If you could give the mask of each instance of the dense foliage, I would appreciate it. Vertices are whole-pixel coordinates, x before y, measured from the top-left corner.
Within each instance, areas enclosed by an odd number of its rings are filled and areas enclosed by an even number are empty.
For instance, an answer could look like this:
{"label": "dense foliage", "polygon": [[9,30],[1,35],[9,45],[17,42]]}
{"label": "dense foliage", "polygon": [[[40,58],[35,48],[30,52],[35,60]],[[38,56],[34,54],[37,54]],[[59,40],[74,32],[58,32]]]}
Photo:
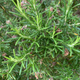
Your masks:
{"label": "dense foliage", "polygon": [[80,5],[79,0],[19,0],[2,0],[4,1],[0,1],[0,26],[0,71],[0,80],[37,80],[35,79],[42,80],[80,80],[80,35],[80,22],[79,5]]}

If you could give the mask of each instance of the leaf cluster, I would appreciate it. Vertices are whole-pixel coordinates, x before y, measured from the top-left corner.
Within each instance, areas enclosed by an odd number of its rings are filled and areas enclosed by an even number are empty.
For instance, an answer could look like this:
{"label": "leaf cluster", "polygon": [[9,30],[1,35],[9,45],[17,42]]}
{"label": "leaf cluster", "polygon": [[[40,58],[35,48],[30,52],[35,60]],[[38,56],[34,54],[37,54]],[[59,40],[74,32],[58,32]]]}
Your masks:
{"label": "leaf cluster", "polygon": [[[21,1],[17,0],[17,4],[14,0],[12,0],[15,6],[15,10],[17,11],[10,11],[14,16],[13,20],[10,16],[10,23],[6,23],[6,27],[2,28],[0,28],[1,34],[0,36],[2,37],[0,41],[0,49],[1,53],[0,55],[1,59],[1,63],[0,74],[1,75],[3,79],[14,80],[22,80],[23,78],[29,80],[37,80],[35,79],[44,80],[49,80],[53,79],[58,80],[58,79],[62,80],[66,80],[70,79],[72,80],[79,77],[80,75],[80,70],[79,66],[80,60],[80,29],[79,24],[80,26],[80,20],[77,16],[76,14],[74,17],[73,12],[74,12],[73,9],[80,4],[78,4],[74,6],[71,4],[73,4],[73,0],[50,0],[49,5],[48,2],[46,0],[42,0],[41,4],[39,0],[27,0],[27,1],[22,3]],[[6,32],[6,34],[1,32]],[[2,53],[7,53],[5,54]],[[7,33],[6,31],[7,29]]]}

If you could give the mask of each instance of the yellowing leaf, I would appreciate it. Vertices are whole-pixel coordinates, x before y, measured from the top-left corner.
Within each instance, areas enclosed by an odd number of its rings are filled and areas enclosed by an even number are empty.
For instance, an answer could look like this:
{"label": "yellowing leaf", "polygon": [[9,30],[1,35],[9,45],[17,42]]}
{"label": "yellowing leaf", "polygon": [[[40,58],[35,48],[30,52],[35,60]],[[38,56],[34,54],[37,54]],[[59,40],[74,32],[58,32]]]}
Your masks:
{"label": "yellowing leaf", "polygon": [[79,35],[76,33],[74,33],[74,35]]}

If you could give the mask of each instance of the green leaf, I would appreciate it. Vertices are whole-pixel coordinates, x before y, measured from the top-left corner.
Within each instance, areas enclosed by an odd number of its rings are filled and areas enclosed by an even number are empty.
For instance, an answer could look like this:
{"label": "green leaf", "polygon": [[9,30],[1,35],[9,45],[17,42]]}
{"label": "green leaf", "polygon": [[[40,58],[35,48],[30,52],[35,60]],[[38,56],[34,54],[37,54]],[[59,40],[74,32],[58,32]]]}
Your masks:
{"label": "green leaf", "polygon": [[16,65],[18,63],[14,63],[14,64],[11,68],[9,72],[10,74],[11,72]]}
{"label": "green leaf", "polygon": [[15,46],[16,46],[21,38],[22,37],[19,37],[15,44]]}

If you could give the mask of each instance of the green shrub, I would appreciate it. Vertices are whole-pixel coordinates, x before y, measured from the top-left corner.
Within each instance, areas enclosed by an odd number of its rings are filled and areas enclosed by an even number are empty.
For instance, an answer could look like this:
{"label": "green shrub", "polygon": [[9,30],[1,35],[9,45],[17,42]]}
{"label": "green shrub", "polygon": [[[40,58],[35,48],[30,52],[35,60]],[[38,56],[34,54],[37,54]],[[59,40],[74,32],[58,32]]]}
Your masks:
{"label": "green shrub", "polygon": [[17,0],[17,4],[12,0],[15,6],[16,6],[15,10],[17,11],[10,11],[14,16],[14,18],[9,17],[9,20],[6,21],[6,24],[4,28],[0,28],[1,32],[1,34],[0,36],[2,37],[0,41],[0,47],[1,55],[0,53],[1,61],[0,59],[1,64],[0,73],[2,79],[9,80],[23,80],[21,79],[28,80],[37,80],[35,79],[42,80],[66,80],[71,79],[69,80],[79,79],[80,73],[79,63],[80,59],[79,60],[80,56],[80,27],[79,29],[80,22],[79,24],[80,20],[77,16],[78,15],[73,16],[73,9],[76,7],[72,6],[73,2],[73,0],[50,0],[50,2],[43,0],[44,1],[40,3],[40,1],[38,0],[28,0],[25,3]]}

